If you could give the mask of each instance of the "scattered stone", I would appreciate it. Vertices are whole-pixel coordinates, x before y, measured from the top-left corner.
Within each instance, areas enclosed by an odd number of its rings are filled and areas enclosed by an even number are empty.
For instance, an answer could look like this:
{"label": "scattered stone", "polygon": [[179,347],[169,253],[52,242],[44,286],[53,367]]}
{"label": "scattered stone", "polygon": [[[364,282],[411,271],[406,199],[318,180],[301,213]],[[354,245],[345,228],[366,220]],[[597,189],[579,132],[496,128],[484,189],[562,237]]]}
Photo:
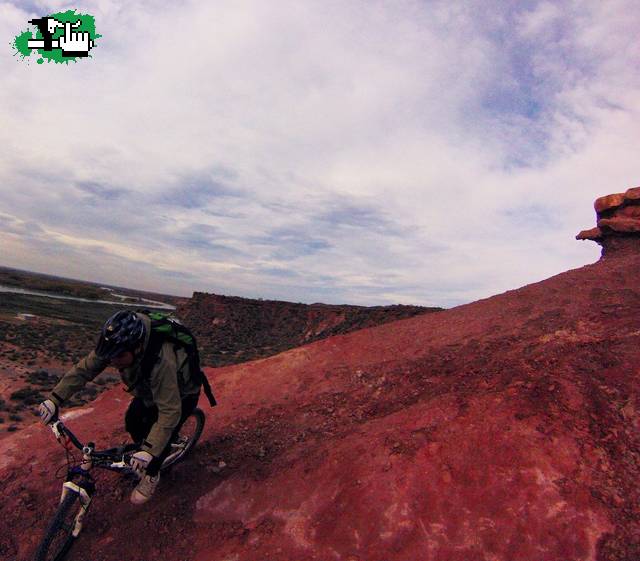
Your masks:
{"label": "scattered stone", "polygon": [[217,474],[223,471],[227,466],[227,465],[224,461],[220,460],[217,464],[212,466],[209,465],[205,468],[208,472]]}

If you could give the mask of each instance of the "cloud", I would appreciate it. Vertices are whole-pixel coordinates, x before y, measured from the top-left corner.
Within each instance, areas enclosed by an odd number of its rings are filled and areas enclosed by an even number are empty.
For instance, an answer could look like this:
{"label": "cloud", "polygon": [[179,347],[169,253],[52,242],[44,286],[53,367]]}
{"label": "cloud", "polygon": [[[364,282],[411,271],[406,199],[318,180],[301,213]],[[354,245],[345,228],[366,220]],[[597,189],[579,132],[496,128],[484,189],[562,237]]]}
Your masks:
{"label": "cloud", "polygon": [[386,216],[385,210],[378,205],[367,205],[364,201],[360,202],[357,200],[347,203],[338,199],[333,202],[329,203],[329,208],[313,218],[322,223],[326,223],[332,229],[359,229],[368,232],[381,232],[388,236],[397,235],[402,235],[404,228],[399,224],[394,221],[392,217]]}
{"label": "cloud", "polygon": [[[540,2],[377,0],[373,2],[188,2],[166,5],[101,0],[77,4],[77,10],[92,13],[102,36],[90,60],[66,66],[28,64],[13,57],[1,58],[0,127],[0,229],[6,238],[5,264],[77,276],[187,294],[195,289],[257,297],[369,304],[396,302],[453,305],[513,288],[597,259],[598,248],[576,242],[572,236],[595,222],[591,205],[594,198],[638,184],[636,144],[640,121],[640,43],[635,39],[640,22],[640,9],[633,0]],[[32,17],[63,8],[63,2],[22,4],[0,3],[0,37],[7,46]]]}
{"label": "cloud", "polygon": [[306,234],[302,228],[298,229],[292,228],[281,228],[270,231],[266,236],[254,238],[252,241],[254,245],[264,247],[268,253],[266,257],[285,261],[301,256],[306,256],[315,255],[323,250],[329,249],[332,246],[324,239]]}
{"label": "cloud", "polygon": [[88,181],[83,181],[78,183],[77,182],[77,187],[81,190],[92,196],[97,200],[111,201],[122,197],[128,193],[126,189],[111,187],[99,183]]}
{"label": "cloud", "polygon": [[2,232],[25,238],[33,238],[43,233],[44,231],[37,222],[29,221],[25,221],[12,216],[0,213],[0,228]]}
{"label": "cloud", "polygon": [[166,246],[170,248],[174,248],[186,255],[191,254],[195,255],[200,259],[211,260],[220,259],[239,258],[243,256],[242,252],[236,248],[215,241],[222,238],[218,228],[205,224],[194,223],[174,231],[156,232],[156,238],[162,237]]}
{"label": "cloud", "polygon": [[205,174],[201,174],[177,178],[174,182],[174,185],[160,194],[157,199],[159,203],[171,207],[181,207],[187,209],[202,209],[207,208],[210,203],[216,203],[221,199],[227,197],[242,197],[243,193],[240,190],[232,188],[221,181],[209,176]]}

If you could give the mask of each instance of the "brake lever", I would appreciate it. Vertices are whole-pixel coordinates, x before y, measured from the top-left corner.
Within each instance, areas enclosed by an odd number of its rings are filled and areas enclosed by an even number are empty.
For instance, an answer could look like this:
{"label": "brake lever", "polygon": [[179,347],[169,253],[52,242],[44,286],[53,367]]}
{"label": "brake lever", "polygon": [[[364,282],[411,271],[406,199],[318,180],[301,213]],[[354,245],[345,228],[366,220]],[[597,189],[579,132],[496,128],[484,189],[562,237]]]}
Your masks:
{"label": "brake lever", "polygon": [[59,420],[50,425],[58,442],[66,448],[64,449],[70,450],[72,445],[71,440],[64,430],[64,424]]}
{"label": "brake lever", "polygon": [[59,443],[64,436],[66,440],[66,436],[64,433],[64,426],[62,422],[58,420],[51,424],[51,429]]}

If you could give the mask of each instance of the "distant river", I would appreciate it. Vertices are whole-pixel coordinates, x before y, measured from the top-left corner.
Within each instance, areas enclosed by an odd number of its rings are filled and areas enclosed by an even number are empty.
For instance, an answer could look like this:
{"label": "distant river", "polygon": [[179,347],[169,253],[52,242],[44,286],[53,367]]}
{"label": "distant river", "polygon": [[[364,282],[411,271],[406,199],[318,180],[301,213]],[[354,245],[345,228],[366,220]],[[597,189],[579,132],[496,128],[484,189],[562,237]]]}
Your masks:
{"label": "distant river", "polygon": [[[95,303],[112,304],[126,306],[145,306],[150,308],[175,310],[175,306],[162,302],[145,299],[141,299],[137,302],[126,302],[115,300],[95,300],[56,294],[19,288],[15,287],[0,285],[0,293],[13,293],[40,296],[58,299],[84,302]],[[127,298],[127,296],[121,295],[121,298]]]}

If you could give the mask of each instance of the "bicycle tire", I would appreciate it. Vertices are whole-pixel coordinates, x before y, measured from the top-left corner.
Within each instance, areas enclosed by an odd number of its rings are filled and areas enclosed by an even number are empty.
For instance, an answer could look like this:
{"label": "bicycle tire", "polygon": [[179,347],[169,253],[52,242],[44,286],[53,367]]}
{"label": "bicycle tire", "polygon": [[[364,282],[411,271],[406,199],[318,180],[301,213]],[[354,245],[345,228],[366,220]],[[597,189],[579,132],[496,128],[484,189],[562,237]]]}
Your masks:
{"label": "bicycle tire", "polygon": [[[76,539],[72,534],[75,517],[78,511],[75,507],[82,508],[78,493],[69,491],[62,502],[59,505],[55,515],[48,528],[46,533],[37,550],[34,561],[61,561],[66,555]],[[49,551],[52,543],[58,535],[62,535],[63,541],[56,551]],[[70,515],[72,520],[67,520]],[[69,526],[64,526],[66,521]]]}
{"label": "bicycle tire", "polygon": [[197,443],[203,431],[205,423],[205,414],[201,409],[197,408],[187,417],[187,421],[191,417],[195,417],[196,427],[193,435],[190,439],[189,442],[180,454],[174,456],[170,456],[162,463],[160,470],[163,471],[183,460],[192,450]]}

